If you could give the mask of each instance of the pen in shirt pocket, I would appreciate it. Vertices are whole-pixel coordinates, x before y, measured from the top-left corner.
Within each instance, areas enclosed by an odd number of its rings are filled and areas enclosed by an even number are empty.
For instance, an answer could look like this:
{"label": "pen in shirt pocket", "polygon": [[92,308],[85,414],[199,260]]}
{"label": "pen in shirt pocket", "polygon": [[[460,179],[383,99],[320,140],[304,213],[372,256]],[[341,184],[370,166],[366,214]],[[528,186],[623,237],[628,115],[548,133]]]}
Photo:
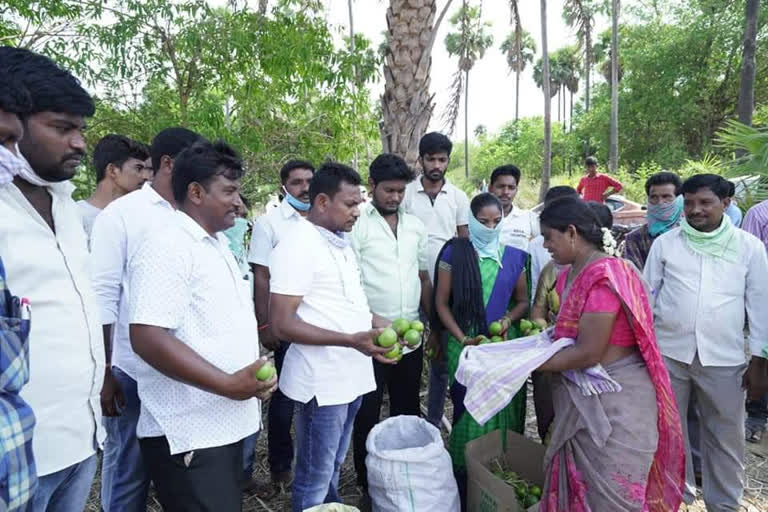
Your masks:
{"label": "pen in shirt pocket", "polygon": [[21,298],[21,304],[20,319],[29,321],[31,318],[31,309],[30,302],[28,298]]}

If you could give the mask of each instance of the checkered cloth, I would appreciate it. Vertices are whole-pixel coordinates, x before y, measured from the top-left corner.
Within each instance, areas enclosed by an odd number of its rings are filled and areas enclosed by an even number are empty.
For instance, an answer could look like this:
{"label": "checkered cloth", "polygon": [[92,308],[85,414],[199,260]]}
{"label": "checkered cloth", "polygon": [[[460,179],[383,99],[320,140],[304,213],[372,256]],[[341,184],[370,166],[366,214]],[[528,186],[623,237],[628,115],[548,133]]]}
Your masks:
{"label": "checkered cloth", "polygon": [[0,445],[3,450],[0,461],[0,510],[20,510],[31,500],[37,487],[37,480],[32,448],[32,437],[35,420],[32,409],[18,394],[29,379],[29,359],[28,338],[30,326],[30,319],[21,319],[18,308],[14,306],[14,298],[6,286],[4,267],[0,258]]}
{"label": "checkered cloth", "polygon": [[[464,404],[467,410],[478,423],[482,425],[510,402],[525,383],[530,374],[559,351],[575,343],[574,339],[562,338],[552,342],[549,336],[552,329],[537,335],[496,343],[465,347],[461,354],[455,379],[467,388]],[[621,385],[617,382],[599,364],[583,370],[569,370],[562,372],[563,376],[577,386],[585,396],[594,395],[606,392],[616,392],[621,390]]]}

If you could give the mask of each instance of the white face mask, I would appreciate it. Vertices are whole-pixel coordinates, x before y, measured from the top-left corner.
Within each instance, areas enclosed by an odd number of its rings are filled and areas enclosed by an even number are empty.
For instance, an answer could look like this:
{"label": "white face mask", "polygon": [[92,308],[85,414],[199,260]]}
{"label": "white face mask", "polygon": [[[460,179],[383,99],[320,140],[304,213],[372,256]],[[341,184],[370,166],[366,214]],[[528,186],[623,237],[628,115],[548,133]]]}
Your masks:
{"label": "white face mask", "polygon": [[34,185],[39,186],[49,186],[51,183],[40,178],[32,169],[30,165],[21,153],[17,145],[16,148],[16,155],[3,146],[0,146],[0,185],[6,184],[12,181],[15,175]]}

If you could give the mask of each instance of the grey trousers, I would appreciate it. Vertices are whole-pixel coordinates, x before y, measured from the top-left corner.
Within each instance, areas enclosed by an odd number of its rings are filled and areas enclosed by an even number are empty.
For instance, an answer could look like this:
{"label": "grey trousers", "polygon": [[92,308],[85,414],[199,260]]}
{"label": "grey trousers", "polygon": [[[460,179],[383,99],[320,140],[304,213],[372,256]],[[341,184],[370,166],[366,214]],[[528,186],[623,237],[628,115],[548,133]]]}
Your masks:
{"label": "grey trousers", "polygon": [[744,432],[745,411],[744,407],[745,393],[741,386],[746,364],[732,367],[702,366],[697,354],[690,365],[664,357],[669,372],[680,415],[686,447],[686,491],[684,497],[686,503],[692,502],[696,491],[688,429],[688,408],[691,392],[695,393],[699,413],[703,494],[708,512],[738,511],[743,492],[745,443]]}

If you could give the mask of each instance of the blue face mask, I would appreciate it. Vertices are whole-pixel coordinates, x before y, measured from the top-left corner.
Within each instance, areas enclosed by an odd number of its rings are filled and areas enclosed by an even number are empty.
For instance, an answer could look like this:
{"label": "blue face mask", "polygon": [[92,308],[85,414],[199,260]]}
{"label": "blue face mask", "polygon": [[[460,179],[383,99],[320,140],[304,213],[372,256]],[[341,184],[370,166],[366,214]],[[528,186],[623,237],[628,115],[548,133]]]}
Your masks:
{"label": "blue face mask", "polygon": [[285,187],[283,187],[285,194],[285,200],[295,209],[302,212],[306,212],[310,209],[311,205],[310,203],[306,203],[301,201],[289,193]]}
{"label": "blue face mask", "polygon": [[244,257],[245,253],[245,238],[249,225],[247,219],[237,217],[233,226],[223,232],[228,239],[230,248],[236,259]]}
{"label": "blue face mask", "polygon": [[495,260],[500,263],[499,248],[499,238],[501,230],[501,222],[493,229],[488,228],[477,220],[470,211],[469,220],[469,237],[471,242],[478,254],[482,258],[490,258]]}

